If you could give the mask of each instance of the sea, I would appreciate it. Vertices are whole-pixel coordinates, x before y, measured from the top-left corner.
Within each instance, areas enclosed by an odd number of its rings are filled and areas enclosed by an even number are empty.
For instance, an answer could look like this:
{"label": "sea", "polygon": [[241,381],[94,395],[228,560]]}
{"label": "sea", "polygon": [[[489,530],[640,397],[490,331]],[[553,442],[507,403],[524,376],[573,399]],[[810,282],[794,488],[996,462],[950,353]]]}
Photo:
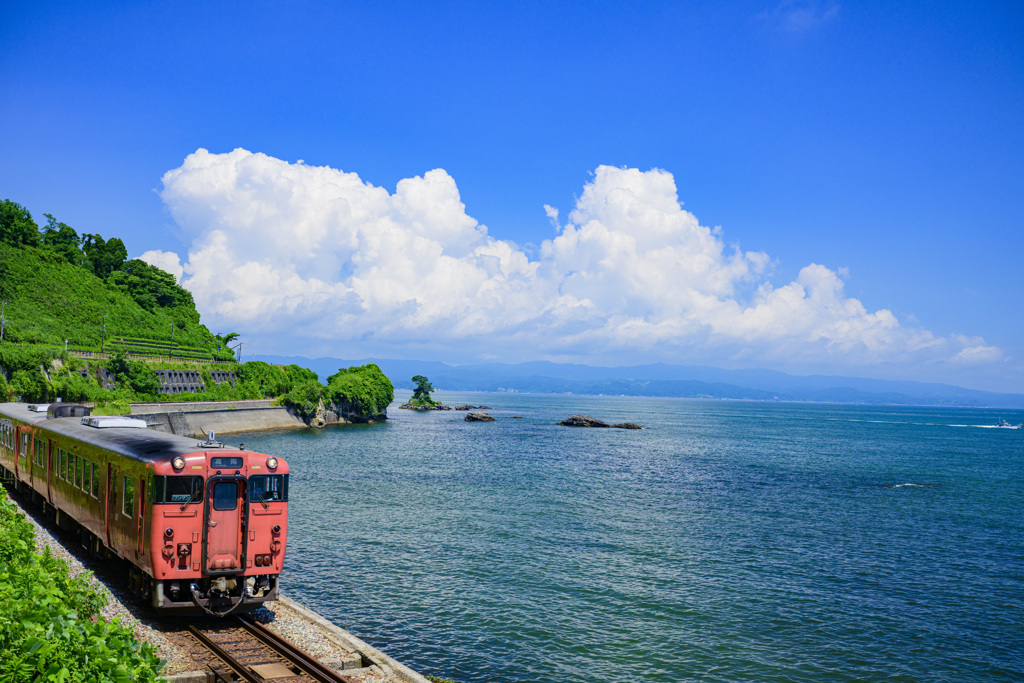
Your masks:
{"label": "sea", "polygon": [[[498,682],[564,683],[606,681],[657,683],[688,681],[1024,681],[1024,430],[994,428],[998,419],[1024,423],[1022,411],[583,396],[437,392],[437,400],[488,406],[495,422],[465,422],[465,412],[399,410],[407,391],[389,409],[387,422],[294,432],[263,432],[232,436],[248,448],[284,457],[291,467],[288,546],[282,591],[423,674],[469,683]],[[643,430],[562,427],[557,422],[579,412],[610,423],[639,422]]]}

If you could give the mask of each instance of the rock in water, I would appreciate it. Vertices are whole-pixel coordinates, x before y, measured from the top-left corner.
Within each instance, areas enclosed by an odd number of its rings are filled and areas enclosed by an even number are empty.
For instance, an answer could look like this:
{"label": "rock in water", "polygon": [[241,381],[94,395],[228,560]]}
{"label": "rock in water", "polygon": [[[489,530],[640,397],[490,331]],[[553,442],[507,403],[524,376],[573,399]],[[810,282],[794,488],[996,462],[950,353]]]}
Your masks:
{"label": "rock in water", "polygon": [[601,427],[605,428],[609,426],[607,423],[592,417],[580,414],[576,414],[560,422],[559,424],[564,426],[585,427]]}
{"label": "rock in water", "polygon": [[465,418],[465,421],[480,421],[484,422],[495,421],[495,418],[486,413],[480,412],[468,412]]}
{"label": "rock in water", "polygon": [[644,429],[641,425],[635,423],[629,422],[621,423],[612,425],[613,428],[630,429]]}

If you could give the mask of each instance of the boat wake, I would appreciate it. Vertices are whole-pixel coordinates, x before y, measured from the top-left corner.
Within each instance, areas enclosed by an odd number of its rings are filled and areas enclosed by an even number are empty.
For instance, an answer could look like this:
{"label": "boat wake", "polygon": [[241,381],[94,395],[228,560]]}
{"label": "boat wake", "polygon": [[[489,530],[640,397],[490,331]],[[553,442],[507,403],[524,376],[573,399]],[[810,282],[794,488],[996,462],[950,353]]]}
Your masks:
{"label": "boat wake", "polygon": [[934,488],[938,485],[934,484],[906,483],[900,484],[885,484],[880,486],[883,488],[893,489],[906,488]]}

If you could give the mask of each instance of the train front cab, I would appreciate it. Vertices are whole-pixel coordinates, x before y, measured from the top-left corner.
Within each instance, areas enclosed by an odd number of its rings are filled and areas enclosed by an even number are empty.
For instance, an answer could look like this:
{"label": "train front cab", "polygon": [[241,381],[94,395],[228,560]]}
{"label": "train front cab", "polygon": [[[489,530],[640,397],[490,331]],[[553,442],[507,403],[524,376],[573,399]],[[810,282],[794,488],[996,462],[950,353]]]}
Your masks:
{"label": "train front cab", "polygon": [[158,610],[221,614],[250,610],[278,596],[277,579],[283,565],[286,544],[288,467],[285,462],[272,456],[249,452],[201,451],[155,463],[150,488],[153,507],[151,537],[152,556],[154,584],[153,605]]}

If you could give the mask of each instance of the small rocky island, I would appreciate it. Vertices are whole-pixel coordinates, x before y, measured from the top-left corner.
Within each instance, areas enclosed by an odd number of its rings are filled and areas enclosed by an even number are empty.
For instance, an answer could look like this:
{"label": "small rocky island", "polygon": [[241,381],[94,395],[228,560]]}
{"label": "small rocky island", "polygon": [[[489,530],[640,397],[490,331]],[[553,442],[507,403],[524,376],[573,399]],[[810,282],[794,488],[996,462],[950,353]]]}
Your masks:
{"label": "small rocky island", "polygon": [[586,415],[578,414],[570,417],[557,424],[565,426],[580,427],[612,428],[629,429],[644,429],[641,425],[630,422],[620,423],[611,425],[601,420]]}
{"label": "small rocky island", "polygon": [[468,422],[474,421],[483,422],[492,422],[496,419],[487,413],[483,412],[478,412],[474,411],[472,412],[468,412],[464,420]]}
{"label": "small rocky island", "polygon": [[416,385],[411,398],[408,402],[398,407],[401,409],[425,411],[434,410],[452,410],[451,406],[432,399],[430,394],[435,390],[427,377],[420,375],[416,375],[411,379]]}

